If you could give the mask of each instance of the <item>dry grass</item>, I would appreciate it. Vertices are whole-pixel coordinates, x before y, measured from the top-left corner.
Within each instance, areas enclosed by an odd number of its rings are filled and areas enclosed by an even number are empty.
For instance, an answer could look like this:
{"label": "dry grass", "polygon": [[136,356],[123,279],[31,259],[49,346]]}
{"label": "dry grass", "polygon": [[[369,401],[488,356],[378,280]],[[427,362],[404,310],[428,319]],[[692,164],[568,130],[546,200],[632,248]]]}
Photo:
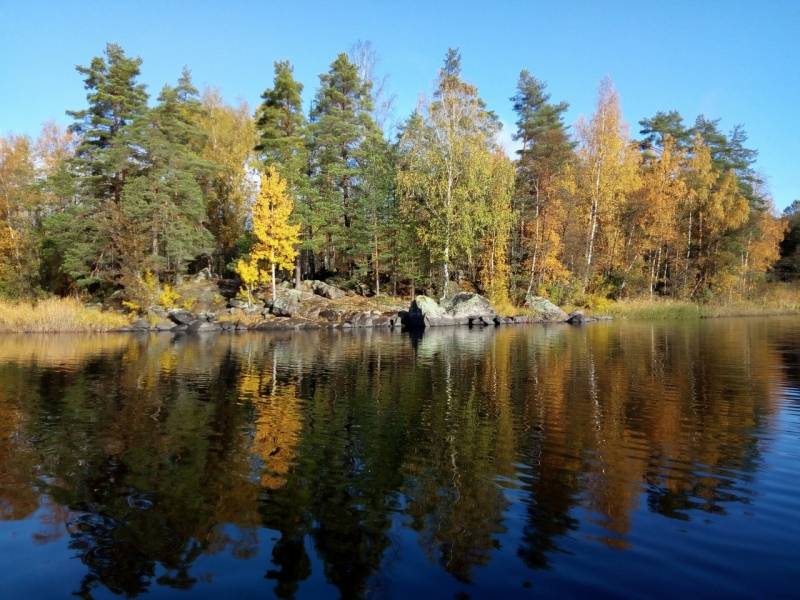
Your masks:
{"label": "dry grass", "polygon": [[230,312],[224,312],[218,315],[217,321],[220,323],[231,323],[249,327],[253,327],[265,321],[265,317],[260,314],[260,312],[245,312],[247,311],[237,309]]}
{"label": "dry grass", "polygon": [[593,310],[593,314],[606,314],[617,318],[637,320],[696,319],[703,318],[800,314],[800,294],[774,295],[767,293],[758,302],[751,300],[738,300],[726,303],[713,303],[701,304],[665,299],[651,299],[630,300],[610,303],[601,310]]}
{"label": "dry grass", "polygon": [[121,328],[130,324],[129,318],[121,314],[102,311],[96,308],[88,307],[78,300],[70,298],[51,298],[33,303],[0,301],[0,332],[103,332]]}

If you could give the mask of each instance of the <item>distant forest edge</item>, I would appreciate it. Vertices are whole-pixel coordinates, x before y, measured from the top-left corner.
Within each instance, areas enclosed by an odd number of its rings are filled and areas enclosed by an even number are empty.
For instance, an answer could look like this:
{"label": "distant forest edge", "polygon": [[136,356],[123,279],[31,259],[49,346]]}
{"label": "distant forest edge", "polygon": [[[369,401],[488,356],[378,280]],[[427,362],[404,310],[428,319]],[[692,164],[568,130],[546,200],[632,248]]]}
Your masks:
{"label": "distant forest edge", "polygon": [[46,123],[38,139],[12,134],[0,138],[0,295],[13,299],[76,295],[88,301],[118,298],[131,308],[175,301],[173,287],[187,274],[206,268],[217,277],[238,278],[247,297],[275,279],[327,279],[368,294],[408,295],[420,290],[441,297],[453,286],[480,291],[499,306],[521,305],[529,294],[545,295],[557,303],[586,304],[592,299],[670,298],[676,300],[733,302],[755,296],[770,280],[794,280],[800,268],[800,200],[777,216],[742,126],[723,133],[718,122],[700,115],[689,126],[676,111],[660,112],[639,122],[639,138],[631,137],[611,81],[601,82],[594,114],[570,127],[563,121],[567,103],[552,101],[544,83],[523,69],[512,97],[519,151],[510,159],[499,144],[500,121],[462,75],[460,53],[449,49],[431,94],[390,134],[384,123],[392,100],[376,70],[376,54],[368,43],[338,55],[321,76],[308,113],[303,112],[302,87],[287,60],[274,63],[274,79],[254,113],[245,104],[229,105],[214,88],[198,92],[186,68],[175,85],[164,85],[154,102],[138,79],[142,62],[110,43],[102,55],[77,68],[85,80],[86,107],[66,112],[74,121],[67,129]]}

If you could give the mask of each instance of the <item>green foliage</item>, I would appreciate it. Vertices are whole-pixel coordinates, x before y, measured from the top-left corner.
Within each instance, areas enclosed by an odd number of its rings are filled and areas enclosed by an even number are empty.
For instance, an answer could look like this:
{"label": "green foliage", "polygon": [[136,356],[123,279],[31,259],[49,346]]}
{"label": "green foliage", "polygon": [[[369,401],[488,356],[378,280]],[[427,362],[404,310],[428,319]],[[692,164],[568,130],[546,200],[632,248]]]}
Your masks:
{"label": "green foliage", "polygon": [[[77,292],[102,298],[116,293],[143,308],[159,300],[169,306],[180,303],[172,287],[196,264],[237,271],[250,287],[287,274],[293,265],[301,277],[333,278],[376,293],[447,293],[449,286],[480,291],[506,307],[535,291],[559,301],[595,308],[610,299],[628,299],[643,295],[695,301],[734,300],[756,294],[777,262],[778,275],[789,280],[800,271],[800,211],[793,205],[781,220],[774,217],[767,190],[753,166],[757,155],[740,125],[724,133],[717,122],[700,115],[690,127],[677,111],[661,112],[640,121],[642,140],[630,140],[620,101],[610,82],[603,83],[596,113],[572,134],[564,119],[568,104],[551,102],[545,84],[523,69],[512,101],[517,117],[514,138],[522,145],[513,164],[499,146],[500,121],[462,75],[459,51],[448,50],[431,95],[404,121],[394,144],[382,128],[391,100],[374,70],[377,59],[369,43],[337,56],[320,79],[307,116],[303,109],[303,90],[288,61],[275,62],[273,84],[265,90],[254,116],[245,105],[228,106],[213,89],[199,95],[186,68],[175,85],[165,85],[152,106],[139,76],[142,62],[110,43],[104,54],[77,68],[85,81],[86,107],[68,113],[74,120],[67,134],[47,127],[36,142],[22,136],[0,137],[0,294],[13,298]],[[287,202],[263,202],[256,195],[255,162],[282,182],[271,196]]]}
{"label": "green foliage", "polygon": [[371,83],[361,79],[356,65],[350,61],[345,53],[340,53],[331,65],[329,71],[320,75],[320,87],[313,102],[310,117],[313,183],[316,191],[315,212],[319,220],[319,226],[313,233],[313,244],[322,254],[322,268],[327,271],[352,271],[353,265],[350,256],[355,215],[359,198],[363,172],[370,157],[361,149],[366,140],[380,133],[372,117]]}
{"label": "green foliage", "polygon": [[492,192],[495,188],[493,161],[499,124],[495,115],[487,109],[476,88],[461,79],[460,55],[450,48],[440,71],[433,99],[412,115],[405,124],[399,140],[397,175],[397,186],[403,217],[412,223],[419,243],[435,263],[442,268],[441,293],[446,293],[453,265],[475,271],[477,244],[487,226],[488,208],[492,203]]}

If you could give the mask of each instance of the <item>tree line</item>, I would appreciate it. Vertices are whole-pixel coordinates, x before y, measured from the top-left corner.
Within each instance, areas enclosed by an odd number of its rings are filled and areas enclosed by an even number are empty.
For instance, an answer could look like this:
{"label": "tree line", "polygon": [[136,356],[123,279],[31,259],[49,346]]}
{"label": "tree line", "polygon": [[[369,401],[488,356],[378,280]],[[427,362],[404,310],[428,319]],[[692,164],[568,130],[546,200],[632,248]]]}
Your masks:
{"label": "tree line", "polygon": [[0,293],[10,297],[34,297],[50,293],[146,300],[154,285],[172,285],[187,273],[206,267],[219,276],[239,277],[247,294],[275,278],[329,278],[367,293],[413,294],[421,290],[442,296],[457,288],[476,289],[499,303],[522,303],[529,294],[544,294],[559,302],[575,302],[590,295],[614,298],[648,295],[698,300],[746,295],[767,277],[784,249],[781,274],[794,271],[797,244],[783,239],[789,219],[777,218],[742,126],[723,132],[718,121],[699,116],[690,125],[674,110],[641,120],[639,138],[631,137],[622,115],[619,96],[608,79],[601,83],[594,113],[571,127],[565,122],[566,103],[552,101],[545,84],[523,69],[512,97],[518,150],[512,160],[497,141],[502,123],[462,74],[460,53],[449,49],[432,91],[390,136],[385,125],[388,100],[383,81],[375,75],[376,55],[368,43],[338,55],[322,75],[307,113],[303,107],[303,89],[287,60],[274,63],[274,77],[254,113],[244,104],[230,105],[214,89],[198,92],[186,68],[174,85],[165,85],[153,103],[139,78],[142,60],[128,56],[120,46],[110,43],[88,66],[77,66],[87,92],[85,108],[66,112],[74,120],[66,130],[48,123],[37,140],[15,134],[0,138],[0,222],[6,233],[0,241]]}

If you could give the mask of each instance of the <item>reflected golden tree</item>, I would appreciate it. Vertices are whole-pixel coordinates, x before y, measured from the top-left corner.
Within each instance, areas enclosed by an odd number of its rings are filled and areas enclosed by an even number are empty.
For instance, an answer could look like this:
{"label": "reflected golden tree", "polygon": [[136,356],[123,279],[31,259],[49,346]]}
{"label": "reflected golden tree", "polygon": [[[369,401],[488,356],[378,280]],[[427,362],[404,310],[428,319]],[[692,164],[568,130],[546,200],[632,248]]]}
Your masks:
{"label": "reflected golden tree", "polygon": [[[704,512],[725,513],[731,503],[750,502],[748,482],[761,463],[761,433],[773,424],[782,365],[792,358],[779,326],[763,321],[696,324],[601,323],[591,327],[449,328],[415,337],[382,331],[183,336],[162,335],[65,337],[65,346],[34,339],[0,345],[0,519],[38,521],[32,542],[44,545],[67,534],[72,552],[87,568],[79,593],[89,597],[99,586],[118,594],[137,595],[158,586],[192,589],[201,579],[195,568],[199,557],[218,555],[266,561],[265,574],[279,597],[293,597],[317,567],[345,598],[379,593],[379,573],[391,556],[392,528],[411,528],[431,561],[460,581],[471,581],[502,545],[514,542],[520,559],[531,568],[548,568],[554,555],[570,548],[581,528],[599,543],[628,548],[636,511],[648,510],[670,518],[689,520]],[[506,535],[511,511],[525,518],[519,537]],[[270,558],[257,556],[269,539]]]}

